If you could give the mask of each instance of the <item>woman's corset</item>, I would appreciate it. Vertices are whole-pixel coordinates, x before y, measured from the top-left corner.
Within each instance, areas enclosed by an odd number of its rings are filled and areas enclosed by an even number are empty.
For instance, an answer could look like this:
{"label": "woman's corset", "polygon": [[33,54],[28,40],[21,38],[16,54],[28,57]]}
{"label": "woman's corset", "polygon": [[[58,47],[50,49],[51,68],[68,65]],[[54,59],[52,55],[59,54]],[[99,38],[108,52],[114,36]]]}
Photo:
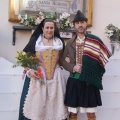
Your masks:
{"label": "woman's corset", "polygon": [[55,69],[58,62],[59,56],[59,51],[57,50],[51,50],[47,49],[47,50],[39,52],[37,52],[37,56],[39,56],[41,62],[41,66],[42,66],[45,72],[46,78],[48,80],[54,79],[53,78]]}

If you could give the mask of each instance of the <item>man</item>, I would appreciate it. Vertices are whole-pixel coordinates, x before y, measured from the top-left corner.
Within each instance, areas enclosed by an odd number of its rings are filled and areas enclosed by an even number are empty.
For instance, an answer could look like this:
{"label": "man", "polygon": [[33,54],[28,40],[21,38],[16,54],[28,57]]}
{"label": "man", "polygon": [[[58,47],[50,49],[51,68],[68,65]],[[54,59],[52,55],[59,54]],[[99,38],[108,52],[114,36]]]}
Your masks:
{"label": "man", "polygon": [[102,84],[102,77],[105,71],[104,65],[108,62],[108,58],[112,55],[103,43],[100,38],[94,35],[86,33],[87,23],[87,18],[79,11],[78,11],[73,21],[74,27],[76,31],[76,35],[70,40],[68,42],[65,48],[61,62],[62,62],[62,66],[68,71],[70,72],[70,75],[67,82],[65,100],[65,105],[68,106],[68,111],[70,112],[69,119],[70,120],[77,120],[77,115],[78,111],[82,113],[87,113],[88,120],[96,120],[96,118],[95,114],[97,106],[101,106],[102,105],[100,93],[100,88],[101,90],[103,89]]}

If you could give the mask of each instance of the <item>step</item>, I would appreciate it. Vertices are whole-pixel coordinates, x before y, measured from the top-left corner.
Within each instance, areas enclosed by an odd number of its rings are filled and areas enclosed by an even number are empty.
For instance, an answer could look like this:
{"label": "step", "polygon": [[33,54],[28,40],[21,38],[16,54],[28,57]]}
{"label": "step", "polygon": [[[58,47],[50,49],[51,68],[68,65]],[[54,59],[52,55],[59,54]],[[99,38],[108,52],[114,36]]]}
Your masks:
{"label": "step", "polygon": [[11,111],[13,112],[9,111],[3,111],[5,112],[0,112],[0,120],[18,120],[18,111]]}
{"label": "step", "polygon": [[13,63],[12,63],[5,59],[1,57],[0,58],[0,69],[1,67],[0,71],[0,75],[22,75],[23,71],[23,67],[17,66],[19,67],[13,68]]}
{"label": "step", "polygon": [[[98,109],[96,113],[96,117],[97,119],[95,120],[120,120],[120,109]],[[86,114],[84,113],[79,113],[78,116],[78,120],[87,120]]]}
{"label": "step", "polygon": [[11,94],[0,94],[0,112],[3,111],[18,111],[19,110],[19,106],[20,102],[21,93],[13,93]]}
{"label": "step", "polygon": [[0,93],[21,93],[23,86],[24,80],[22,80],[22,76],[18,75],[20,76],[5,75],[7,76],[1,75],[0,76]]}

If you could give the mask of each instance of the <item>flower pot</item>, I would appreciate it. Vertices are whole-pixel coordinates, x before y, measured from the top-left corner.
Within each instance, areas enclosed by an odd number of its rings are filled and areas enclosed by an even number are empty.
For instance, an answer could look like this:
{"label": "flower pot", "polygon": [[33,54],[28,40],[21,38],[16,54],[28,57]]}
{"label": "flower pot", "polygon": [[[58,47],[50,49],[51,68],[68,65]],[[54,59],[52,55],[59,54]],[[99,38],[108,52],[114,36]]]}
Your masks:
{"label": "flower pot", "polygon": [[111,41],[110,44],[111,44],[112,54],[114,54],[115,50],[119,51],[120,49],[120,42],[116,41]]}

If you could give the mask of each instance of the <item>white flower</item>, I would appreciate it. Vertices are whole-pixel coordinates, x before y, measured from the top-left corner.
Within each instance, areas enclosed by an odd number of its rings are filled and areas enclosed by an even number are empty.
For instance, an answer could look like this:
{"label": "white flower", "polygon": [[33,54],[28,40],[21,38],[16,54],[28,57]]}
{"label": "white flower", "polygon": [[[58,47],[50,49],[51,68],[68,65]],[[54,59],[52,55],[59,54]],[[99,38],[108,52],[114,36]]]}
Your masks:
{"label": "white flower", "polygon": [[26,20],[28,16],[27,15],[26,13],[24,20],[25,19]]}
{"label": "white flower", "polygon": [[26,26],[30,25],[28,23],[30,22],[26,21],[25,23],[25,27]]}
{"label": "white flower", "polygon": [[20,20],[22,19],[22,18],[20,14],[18,16],[19,21]]}
{"label": "white flower", "polygon": [[113,37],[113,32],[109,32],[108,34],[107,32],[107,37],[109,37],[109,39],[112,35]]}
{"label": "white flower", "polygon": [[72,22],[70,24],[71,29],[72,28],[74,27],[74,26]]}
{"label": "white flower", "polygon": [[64,12],[64,14],[63,12],[61,16],[60,14],[59,24],[60,22],[60,28],[63,28],[61,29],[66,28],[70,28],[71,27],[70,24],[70,17],[69,19],[70,16],[71,15],[66,12]]}
{"label": "white flower", "polygon": [[59,19],[56,19],[56,22],[59,22]]}
{"label": "white flower", "polygon": [[63,18],[67,19],[65,18],[67,18],[71,15],[66,12],[65,12],[62,14]]}
{"label": "white flower", "polygon": [[41,23],[41,19],[38,17],[35,22],[35,25],[37,25]]}
{"label": "white flower", "polygon": [[62,14],[61,16],[60,14],[60,20],[64,19],[63,18]]}
{"label": "white flower", "polygon": [[60,19],[63,20],[61,19],[66,19],[71,15],[66,12],[64,12],[64,14],[63,12],[61,16],[60,14]]}
{"label": "white flower", "polygon": [[20,22],[20,24],[23,24],[24,22],[24,18],[22,18]]}
{"label": "white flower", "polygon": [[41,15],[42,17],[43,14],[40,10],[39,15]]}
{"label": "white flower", "polygon": [[65,24],[66,24],[67,27],[70,23],[70,20],[68,18]]}
{"label": "white flower", "polygon": [[105,31],[108,38],[109,36],[109,38],[114,35],[113,33],[115,32],[112,30],[105,29]]}
{"label": "white flower", "polygon": [[37,25],[41,23],[41,22],[44,18],[44,16],[42,16],[38,17],[35,21],[35,25]]}

